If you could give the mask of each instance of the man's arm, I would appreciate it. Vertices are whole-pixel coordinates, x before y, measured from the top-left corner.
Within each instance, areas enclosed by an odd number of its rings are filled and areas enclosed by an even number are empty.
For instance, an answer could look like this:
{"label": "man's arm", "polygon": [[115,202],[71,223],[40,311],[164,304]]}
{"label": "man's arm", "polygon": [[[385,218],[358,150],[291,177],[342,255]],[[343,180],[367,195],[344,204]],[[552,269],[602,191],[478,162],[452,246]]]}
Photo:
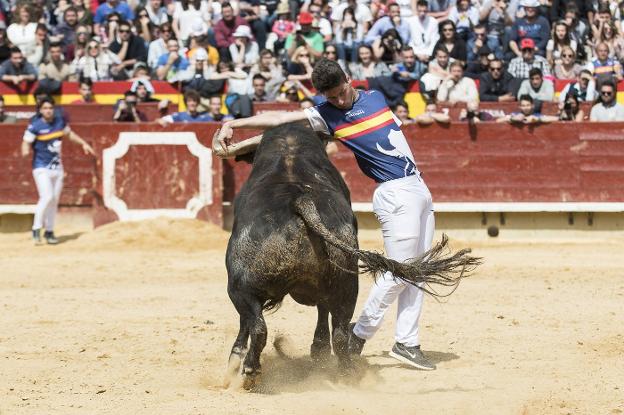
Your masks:
{"label": "man's arm", "polygon": [[80,145],[82,148],[85,154],[90,154],[94,156],[95,156],[95,152],[92,147],[77,134],[70,129],[68,125],[64,130],[65,136],[66,136],[70,139],[69,140]]}
{"label": "man's arm", "polygon": [[257,128],[264,129],[278,126],[282,124],[293,122],[307,121],[308,118],[304,111],[297,111],[293,112],[265,112],[251,117],[232,120],[223,123],[222,128],[215,133],[215,138],[224,149],[228,148],[228,145],[233,135],[233,130],[239,128]]}

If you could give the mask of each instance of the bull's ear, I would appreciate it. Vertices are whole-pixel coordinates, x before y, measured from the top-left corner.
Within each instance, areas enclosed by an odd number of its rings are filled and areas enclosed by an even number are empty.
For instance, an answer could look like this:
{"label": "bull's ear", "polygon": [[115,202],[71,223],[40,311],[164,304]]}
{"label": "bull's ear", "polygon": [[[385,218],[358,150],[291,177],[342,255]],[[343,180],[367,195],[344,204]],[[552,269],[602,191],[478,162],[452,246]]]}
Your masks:
{"label": "bull's ear", "polygon": [[235,156],[235,161],[237,162],[241,161],[246,162],[250,164],[253,164],[254,159],[255,155],[255,151],[254,151],[247,153]]}

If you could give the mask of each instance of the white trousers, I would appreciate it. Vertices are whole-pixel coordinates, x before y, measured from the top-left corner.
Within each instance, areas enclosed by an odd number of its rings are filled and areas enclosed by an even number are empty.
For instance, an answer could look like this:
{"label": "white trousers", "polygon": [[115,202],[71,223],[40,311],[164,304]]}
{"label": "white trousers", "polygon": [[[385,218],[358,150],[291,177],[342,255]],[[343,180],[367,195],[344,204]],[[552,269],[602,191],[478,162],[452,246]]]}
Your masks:
{"label": "white trousers", "polygon": [[34,215],[33,230],[44,228],[49,231],[53,231],[59,200],[63,185],[63,169],[37,168],[33,170],[33,175],[39,196]]}
{"label": "white trousers", "polygon": [[[418,173],[416,175],[394,180],[380,184],[375,190],[373,198],[373,210],[381,225],[386,255],[393,260],[402,261],[413,258],[429,249],[433,238],[435,223],[431,193]],[[354,334],[363,339],[370,339],[379,328],[389,306],[398,298],[398,309],[395,336],[395,341],[408,346],[420,345],[418,324],[422,306],[424,293],[415,286],[398,281],[394,281],[391,273],[387,272],[383,277],[378,278],[369,295],[362,312],[354,328]]]}

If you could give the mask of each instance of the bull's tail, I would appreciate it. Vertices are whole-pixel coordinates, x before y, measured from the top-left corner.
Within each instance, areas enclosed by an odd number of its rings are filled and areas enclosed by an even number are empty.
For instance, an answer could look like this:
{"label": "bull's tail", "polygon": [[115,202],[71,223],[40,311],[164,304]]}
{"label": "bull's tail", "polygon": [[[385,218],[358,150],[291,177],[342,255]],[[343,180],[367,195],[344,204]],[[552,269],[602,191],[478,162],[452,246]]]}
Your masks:
{"label": "bull's tail", "polygon": [[[372,274],[377,277],[388,271],[392,273],[394,277],[413,285],[434,296],[438,297],[450,295],[458,285],[461,279],[468,276],[481,262],[481,258],[468,255],[471,251],[470,249],[463,249],[453,254],[448,247],[448,238],[443,234],[442,240],[424,254],[402,263],[385,257],[378,253],[357,249],[332,234],[325,226],[312,199],[304,193],[296,199],[294,203],[295,210],[302,218],[308,228],[328,243],[358,258],[362,262],[361,269]],[[452,287],[451,291],[446,294],[437,293],[430,284]]]}

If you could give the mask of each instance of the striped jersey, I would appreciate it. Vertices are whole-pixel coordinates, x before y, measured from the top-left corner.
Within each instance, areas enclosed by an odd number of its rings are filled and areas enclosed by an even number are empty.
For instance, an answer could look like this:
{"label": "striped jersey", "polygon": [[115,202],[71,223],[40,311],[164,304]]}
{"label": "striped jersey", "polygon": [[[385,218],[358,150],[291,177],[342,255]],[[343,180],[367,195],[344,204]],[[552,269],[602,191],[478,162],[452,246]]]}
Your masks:
{"label": "striped jersey", "polygon": [[347,110],[339,109],[327,102],[318,105],[304,110],[313,129],[331,135],[353,151],[360,169],[368,176],[379,183],[413,175],[418,173],[415,161],[407,141],[400,128],[401,122],[392,112],[388,106],[382,93],[375,90],[361,91],[352,108]]}
{"label": "striped jersey", "polygon": [[60,114],[55,112],[53,120],[49,123],[41,116],[37,116],[33,117],[24,134],[23,140],[32,144],[34,154],[32,164],[33,169],[38,168],[58,169],[61,168],[61,150],[62,138],[65,133],[66,124],[64,119]]}

